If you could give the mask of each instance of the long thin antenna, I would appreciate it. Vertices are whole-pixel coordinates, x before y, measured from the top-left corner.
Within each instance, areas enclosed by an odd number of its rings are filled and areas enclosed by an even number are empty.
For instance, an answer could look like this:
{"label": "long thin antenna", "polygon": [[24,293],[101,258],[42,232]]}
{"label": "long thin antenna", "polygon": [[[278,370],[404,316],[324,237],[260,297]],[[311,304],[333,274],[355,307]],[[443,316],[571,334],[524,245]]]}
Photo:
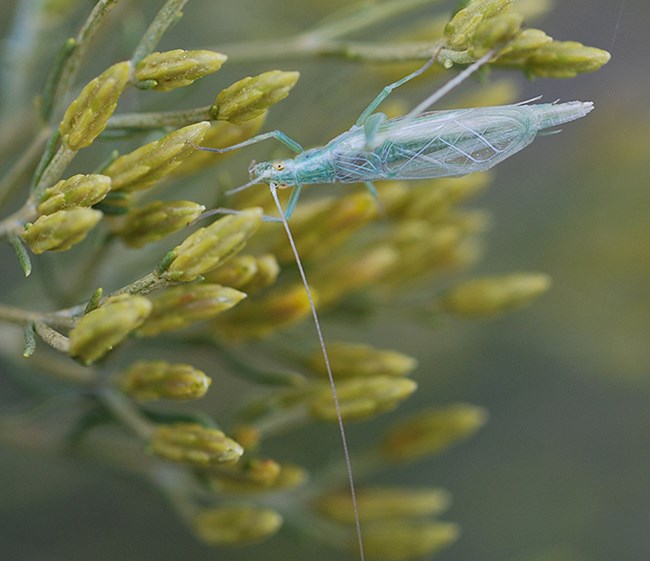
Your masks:
{"label": "long thin antenna", "polygon": [[365,561],[365,557],[361,527],[351,459],[346,432],[342,416],[335,382],[320,322],[311,290],[292,234],[287,220],[277,194],[277,187],[272,182],[269,187],[275,203],[278,209],[281,221],[284,227],[302,280],[311,310],[320,346],[327,372],[332,396],[334,401],[341,441],[344,454],[355,523],[360,557],[360,561]]}

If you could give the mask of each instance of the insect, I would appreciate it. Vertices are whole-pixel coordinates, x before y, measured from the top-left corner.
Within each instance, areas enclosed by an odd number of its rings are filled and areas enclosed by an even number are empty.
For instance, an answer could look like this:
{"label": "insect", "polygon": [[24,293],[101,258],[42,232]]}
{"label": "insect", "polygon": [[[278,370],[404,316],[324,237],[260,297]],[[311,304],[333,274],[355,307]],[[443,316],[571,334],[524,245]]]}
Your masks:
{"label": "insect", "polygon": [[[279,219],[269,218],[283,224],[309,301],[337,413],[338,424],[345,460],[357,534],[360,560],[364,561],[363,541],[350,454],[344,425],[338,402],[336,386],[313,296],[288,222],[297,204],[303,185],[327,183],[363,183],[377,199],[377,191],[373,182],[379,180],[410,180],[460,176],[489,169],[529,145],[538,134],[558,125],[583,117],[593,109],[593,103],[580,101],[528,105],[524,104],[430,112],[424,112],[450,90],[459,84],[494,56],[494,52],[488,52],[404,116],[390,119],[375,110],[393,90],[423,73],[434,63],[437,53],[421,68],[385,87],[362,113],[352,127],[323,146],[308,150],[279,130],[268,132],[223,149],[200,148],[207,151],[223,153],[274,138],[296,153],[295,158],[250,164],[250,182],[228,192],[234,193],[260,183],[268,184],[279,213]],[[282,208],[276,190],[293,187],[286,209]],[[238,212],[217,208],[215,212]]]}

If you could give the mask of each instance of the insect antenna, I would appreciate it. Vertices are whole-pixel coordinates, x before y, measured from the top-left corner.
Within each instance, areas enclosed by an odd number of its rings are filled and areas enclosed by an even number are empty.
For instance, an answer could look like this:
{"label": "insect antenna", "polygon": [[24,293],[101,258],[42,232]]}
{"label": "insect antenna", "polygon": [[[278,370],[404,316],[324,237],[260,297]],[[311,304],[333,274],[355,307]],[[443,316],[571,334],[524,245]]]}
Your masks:
{"label": "insect antenna", "polygon": [[281,204],[277,194],[277,186],[271,182],[269,187],[279,213],[280,219],[284,228],[302,280],[313,318],[328,377],[336,412],[338,426],[344,455],[355,524],[356,533],[358,544],[360,561],[365,561],[365,557],[361,527],[349,445],[340,407],[336,386],[319,318],[312,293],[290,228]]}

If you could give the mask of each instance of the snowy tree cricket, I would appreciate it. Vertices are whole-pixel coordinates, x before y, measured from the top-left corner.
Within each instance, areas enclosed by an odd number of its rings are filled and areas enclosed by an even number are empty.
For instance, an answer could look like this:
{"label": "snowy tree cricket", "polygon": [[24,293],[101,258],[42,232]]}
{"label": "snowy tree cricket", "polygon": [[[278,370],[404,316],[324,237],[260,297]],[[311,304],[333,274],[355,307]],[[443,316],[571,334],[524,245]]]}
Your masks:
{"label": "snowy tree cricket", "polygon": [[[321,147],[304,150],[300,144],[279,130],[264,133],[226,148],[196,147],[202,150],[220,153],[232,151],[270,139],[275,139],[297,154],[294,158],[254,163],[249,167],[250,181],[228,192],[235,193],[260,183],[268,184],[280,217],[265,217],[269,221],[278,221],[283,224],[308,298],[331,388],[346,465],[361,561],[365,559],[352,465],[345,428],[338,403],[337,391],[321,326],[312,294],[288,221],[296,207],[303,185],[329,183],[363,183],[377,200],[377,191],[373,182],[380,180],[411,180],[461,176],[489,169],[527,146],[540,134],[556,126],[586,116],[593,108],[593,103],[577,101],[561,103],[523,104],[428,112],[428,108],[495,56],[495,51],[490,51],[470,65],[404,116],[389,119],[375,110],[397,88],[424,73],[436,61],[437,51],[422,67],[384,88],[361,114],[353,126]],[[282,207],[276,190],[293,187],[286,209]],[[220,208],[206,213],[238,213],[232,210]]]}

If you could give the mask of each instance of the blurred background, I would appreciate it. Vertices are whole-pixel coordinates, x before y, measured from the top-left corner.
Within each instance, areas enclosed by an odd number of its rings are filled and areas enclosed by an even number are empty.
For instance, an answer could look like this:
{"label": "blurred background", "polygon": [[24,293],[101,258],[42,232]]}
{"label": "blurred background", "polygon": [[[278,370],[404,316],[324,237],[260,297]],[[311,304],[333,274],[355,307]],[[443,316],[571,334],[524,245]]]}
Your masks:
{"label": "blurred background", "polygon": [[[335,325],[331,336],[393,347],[418,358],[418,391],[401,410],[464,400],[488,408],[491,420],[477,436],[443,455],[392,474],[395,482],[442,486],[453,493],[453,507],[443,518],[459,523],[463,532],[459,542],[437,555],[441,561],[644,561],[650,551],[650,246],[649,193],[650,164],[649,41],[650,4],[642,0],[575,0],[559,3],[544,17],[530,23],[557,39],[574,40],[611,51],[612,59],[601,71],[568,80],[527,79],[513,72],[494,70],[489,80],[507,76],[520,87],[519,100],[543,95],[545,100],[594,100],[596,109],[588,118],[565,126],[562,134],[539,139],[528,149],[497,167],[492,184],[476,203],[494,215],[485,253],[474,273],[497,274],[513,271],[539,271],[551,274],[554,288],[528,308],[492,321],[445,321],[435,329],[386,317],[360,333]],[[156,491],[140,481],[68,459],[4,449],[0,453],[0,537],[3,559],[24,561],[88,559],[106,560],[311,559],[345,558],[337,553],[284,534],[255,547],[217,551],[194,540]],[[292,61],[228,64],[204,86],[218,89],[242,76],[274,68],[300,70],[303,76],[288,100],[273,109],[266,129],[280,128],[307,146],[322,144],[349,126],[377,91],[390,80],[386,71],[368,64],[314,58]],[[347,1],[241,0],[236,1],[192,0],[185,9],[185,17],[165,38],[160,48],[218,48],[245,38],[275,38],[294,35]],[[88,79],[120,55],[120,41],[128,51],[161,2],[146,0],[115,37],[102,37],[111,48],[93,53],[95,62],[83,72]],[[414,15],[364,32],[360,39],[392,37],[414,17],[427,17],[427,9]],[[353,453],[385,422],[350,426]],[[399,95],[411,105],[432,88],[423,80]],[[232,159],[233,183],[244,179],[250,153]],[[341,454],[335,430],[329,430],[316,444],[330,446],[332,455]],[[2,31],[6,31],[17,3],[9,0],[0,7]],[[307,431],[296,436],[297,462],[311,455],[301,444],[314,439]],[[177,96],[178,104],[200,105],[201,91]],[[444,103],[477,87],[468,83]],[[3,284],[17,271],[1,271]],[[66,34],[79,24],[72,18]]]}

